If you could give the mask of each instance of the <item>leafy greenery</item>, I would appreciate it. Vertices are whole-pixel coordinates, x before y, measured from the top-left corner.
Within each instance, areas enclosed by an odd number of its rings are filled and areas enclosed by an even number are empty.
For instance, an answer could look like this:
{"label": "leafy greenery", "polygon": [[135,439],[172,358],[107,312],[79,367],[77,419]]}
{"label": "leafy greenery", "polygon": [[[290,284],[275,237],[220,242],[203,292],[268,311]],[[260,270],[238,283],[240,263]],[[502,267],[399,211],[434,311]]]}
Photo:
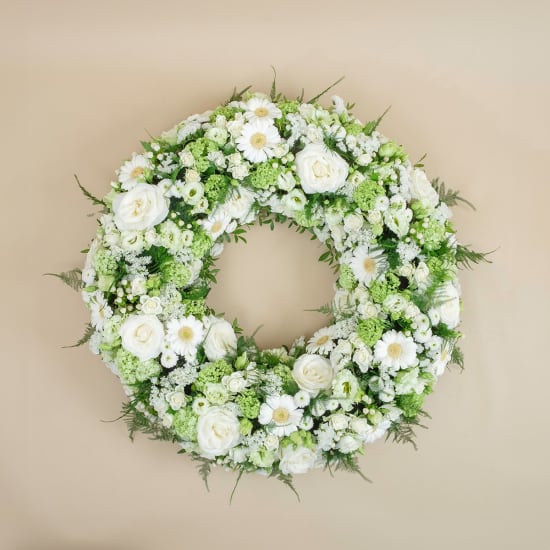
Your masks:
{"label": "leafy greenery", "polygon": [[309,100],[308,99],[307,103],[314,103],[325,94],[336,86],[345,79],[344,75],[337,80],[329,86]]}
{"label": "leafy greenery", "polygon": [[82,272],[80,268],[76,268],[69,271],[57,273],[46,273],[43,275],[49,276],[53,276],[58,278],[64,283],[76,291],[80,291],[83,285],[82,280]]}
{"label": "leafy greenery", "polygon": [[298,501],[300,502],[300,496],[293,483],[293,479],[291,475],[282,473],[278,468],[274,468],[269,477],[274,477],[280,481],[292,491],[295,495]]}
{"label": "leafy greenery", "polygon": [[376,120],[368,122],[365,126],[363,132],[367,135],[371,135],[377,128],[385,116],[389,111],[391,108],[391,106],[388,106],[384,112]]}
{"label": "leafy greenery", "polygon": [[83,186],[79,180],[78,176],[75,173],[74,177],[80,189],[86,198],[92,202],[92,204],[101,206],[106,207],[106,205],[104,201],[96,197]]}
{"label": "leafy greenery", "polygon": [[73,348],[78,347],[84,344],[89,341],[92,335],[94,334],[95,330],[91,323],[88,323],[86,326],[85,331],[82,337],[73,345],[68,346],[64,346],[64,348]]}
{"label": "leafy greenery", "polygon": [[[393,422],[388,430],[385,440],[391,439],[393,442],[401,444],[411,444],[416,451],[417,449],[417,445],[415,440],[416,436],[415,429],[420,428],[427,429],[427,426],[421,424],[418,417],[414,419],[402,420],[398,422]],[[429,417],[428,413],[422,410],[419,411],[419,416]]]}
{"label": "leafy greenery", "polygon": [[137,431],[151,436],[149,439],[176,442],[176,437],[174,433],[171,429],[167,428],[152,420],[142,411],[137,409],[140,402],[138,399],[132,399],[123,405],[121,413],[121,417],[125,422],[127,426],[130,440],[133,441]]}
{"label": "leafy greenery", "polygon": [[461,202],[467,205],[475,211],[476,209],[474,205],[469,201],[461,196],[459,191],[446,188],[445,183],[438,178],[434,178],[431,182],[435,190],[438,192],[440,200],[448,206],[454,206]]}
{"label": "leafy greenery", "polygon": [[334,475],[332,471],[344,471],[349,473],[353,473],[358,475],[365,481],[372,484],[372,481],[364,475],[360,468],[358,464],[357,457],[349,454],[340,453],[337,459],[333,461],[327,460],[325,465],[325,469],[328,469],[332,477]]}
{"label": "leafy greenery", "polygon": [[479,252],[469,248],[469,245],[458,245],[456,252],[456,261],[459,266],[464,267],[468,269],[473,269],[473,264],[478,264],[482,262],[488,263],[492,263],[492,261],[488,259],[489,255],[495,252],[495,250],[488,252]]}

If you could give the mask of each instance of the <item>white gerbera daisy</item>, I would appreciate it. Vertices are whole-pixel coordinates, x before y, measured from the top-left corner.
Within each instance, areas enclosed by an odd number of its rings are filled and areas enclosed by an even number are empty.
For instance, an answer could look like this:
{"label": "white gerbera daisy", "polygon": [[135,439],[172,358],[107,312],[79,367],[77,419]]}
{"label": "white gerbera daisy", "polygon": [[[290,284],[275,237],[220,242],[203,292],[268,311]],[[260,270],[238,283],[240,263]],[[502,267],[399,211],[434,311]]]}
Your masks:
{"label": "white gerbera daisy", "polygon": [[289,395],[273,395],[266,398],[266,402],[261,405],[259,416],[259,422],[267,427],[268,431],[279,437],[287,436],[296,431],[303,415],[303,410],[297,407],[293,397]]}
{"label": "white gerbera daisy", "polygon": [[331,352],[335,345],[333,338],[334,338],[334,327],[324,327],[315,332],[308,342],[306,350],[307,349],[308,353],[327,354]]}
{"label": "white gerbera daisy", "polygon": [[142,155],[139,155],[134,153],[131,159],[124,163],[118,172],[118,179],[123,189],[127,191],[131,190],[137,183],[144,182],[145,171],[151,168],[151,164],[149,159]]}
{"label": "white gerbera daisy", "polygon": [[199,222],[209,237],[214,241],[226,230],[231,221],[231,217],[227,211],[222,208],[218,208],[212,213],[210,217]]}
{"label": "white gerbera daisy", "polygon": [[168,322],[166,339],[169,344],[172,351],[181,356],[193,356],[196,352],[197,345],[203,340],[204,330],[203,324],[192,315],[190,316],[174,319]]}
{"label": "white gerbera daisy", "polygon": [[111,317],[113,313],[112,308],[110,307],[102,294],[99,292],[95,294],[94,299],[90,303],[91,319],[91,323],[94,328],[99,330],[103,328],[105,320]]}
{"label": "white gerbera daisy", "polygon": [[370,282],[378,278],[387,268],[387,260],[382,250],[378,248],[365,246],[360,246],[354,251],[350,266],[356,278],[367,286],[369,286]]}
{"label": "white gerbera daisy", "polygon": [[243,128],[241,136],[236,139],[238,149],[242,152],[244,157],[251,162],[263,162],[274,156],[273,149],[281,140],[277,130],[270,120],[256,120],[246,124]]}
{"label": "white gerbera daisy", "polygon": [[375,360],[380,362],[381,366],[397,370],[406,368],[413,365],[417,362],[416,349],[416,345],[413,339],[404,335],[403,333],[392,330],[385,333],[379,341],[375,344],[374,351]]}
{"label": "white gerbera daisy", "polygon": [[245,110],[244,116],[248,121],[267,120],[271,121],[282,116],[282,113],[280,109],[266,98],[260,97],[253,97],[248,101],[243,103],[243,107]]}

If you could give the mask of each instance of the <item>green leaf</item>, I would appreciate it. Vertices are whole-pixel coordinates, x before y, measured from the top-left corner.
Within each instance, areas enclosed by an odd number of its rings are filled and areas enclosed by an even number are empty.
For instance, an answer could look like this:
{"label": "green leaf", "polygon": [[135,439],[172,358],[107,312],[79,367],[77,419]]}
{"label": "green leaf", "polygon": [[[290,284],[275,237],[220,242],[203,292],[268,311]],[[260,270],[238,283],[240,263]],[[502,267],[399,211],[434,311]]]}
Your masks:
{"label": "green leaf", "polygon": [[234,87],[232,94],[229,99],[225,102],[225,106],[233,101],[239,101],[241,100],[243,95],[253,86],[249,85],[237,93],[237,87]]}
{"label": "green leaf", "polygon": [[431,181],[433,187],[438,193],[440,200],[448,206],[454,206],[461,202],[467,205],[475,211],[476,209],[474,205],[469,201],[460,196],[460,192],[452,189],[447,189],[444,182],[439,180],[439,178],[435,178],[435,179]]}
{"label": "green leaf", "polygon": [[391,109],[391,105],[386,108],[386,109],[379,118],[373,121],[368,122],[365,126],[363,130],[363,134],[364,133],[367,135],[371,135],[373,131],[377,128],[385,116],[389,111]]}
{"label": "green leaf", "polygon": [[84,187],[80,182],[78,177],[75,173],[74,177],[80,189],[86,198],[90,200],[94,205],[100,205],[104,207],[106,207],[106,206],[105,202],[101,200],[96,197],[86,189]]}
{"label": "green leaf", "polygon": [[84,344],[89,341],[92,335],[94,334],[95,330],[91,323],[88,323],[86,326],[85,331],[83,335],[78,341],[76,344],[68,346],[63,346],[64,349],[66,349],[78,347]]}
{"label": "green leaf", "polygon": [[244,473],[244,469],[240,469],[239,473],[237,477],[236,481],[230,496],[229,503],[232,504],[232,501],[237,488],[242,477]]}
{"label": "green leaf", "polygon": [[321,97],[337,85],[342,81],[344,80],[345,76],[342,76],[328,87],[318,94],[306,102],[309,103],[314,103]]}
{"label": "green leaf", "polygon": [[293,479],[291,475],[287,474],[283,474],[279,469],[272,471],[269,477],[274,477],[280,481],[290,489],[295,495],[299,503],[300,501],[300,497],[293,483]]}
{"label": "green leaf", "polygon": [[44,273],[45,276],[51,276],[59,278],[63,282],[74,290],[79,292],[82,288],[83,284],[81,276],[83,274],[79,268],[76,268],[66,272],[54,273]]}
{"label": "green leaf", "polygon": [[492,261],[488,259],[488,256],[496,251],[496,249],[489,252],[479,252],[469,248],[469,245],[458,245],[456,252],[456,258],[457,264],[462,267],[469,269],[473,269],[473,264],[478,264],[482,262],[488,263],[492,263]]}
{"label": "green leaf", "polygon": [[[386,441],[391,438],[393,442],[401,444],[411,444],[416,452],[418,449],[415,439],[416,437],[415,428],[419,427],[427,430],[426,426],[421,424],[418,418],[414,419],[410,419],[406,421],[401,420],[401,421],[392,423],[386,435]],[[428,413],[419,410],[419,416],[424,416],[429,417]]]}

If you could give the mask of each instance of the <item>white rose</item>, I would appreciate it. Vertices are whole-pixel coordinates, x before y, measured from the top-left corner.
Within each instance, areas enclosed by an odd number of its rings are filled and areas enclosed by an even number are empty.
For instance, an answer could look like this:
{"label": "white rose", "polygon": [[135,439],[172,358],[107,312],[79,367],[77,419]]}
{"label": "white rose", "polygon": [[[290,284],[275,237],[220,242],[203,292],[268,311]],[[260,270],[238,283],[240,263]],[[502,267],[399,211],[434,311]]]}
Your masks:
{"label": "white rose", "polygon": [[222,382],[227,390],[233,393],[238,393],[245,389],[247,385],[247,381],[244,377],[242,372],[233,372],[232,374],[223,378]]}
{"label": "white rose", "polygon": [[132,279],[131,284],[131,290],[132,294],[136,296],[140,296],[146,293],[146,281],[145,277],[141,276],[137,276]]}
{"label": "white rose", "polygon": [[339,440],[337,444],[337,448],[343,453],[351,453],[357,450],[361,445],[361,444],[357,439],[350,435],[346,435]]}
{"label": "white rose", "polygon": [[211,407],[199,417],[197,425],[197,438],[202,457],[210,458],[227,453],[228,450],[236,446],[240,438],[240,426],[239,421],[236,415],[228,409],[224,407]]}
{"label": "white rose", "polygon": [[353,360],[358,366],[359,370],[363,373],[367,372],[369,367],[372,360],[372,355],[370,351],[367,347],[359,347],[355,352],[353,356]]}
{"label": "white rose", "polygon": [[341,431],[346,429],[348,425],[348,419],[345,414],[338,413],[331,416],[330,419],[330,423],[333,429],[337,431]]}
{"label": "white rose", "polygon": [[239,186],[233,193],[230,198],[223,207],[226,213],[231,217],[240,221],[244,220],[246,218],[250,211],[254,202],[255,196],[251,191],[241,186]]}
{"label": "white rose", "polygon": [[410,186],[411,194],[413,198],[421,201],[426,206],[435,208],[439,202],[439,198],[438,194],[433,187],[427,177],[424,171],[416,168],[411,175]]}
{"label": "white rose", "polygon": [[460,302],[458,289],[450,282],[447,282],[437,294],[440,303],[437,308],[441,322],[446,324],[451,329],[456,327],[459,323],[460,319]]}
{"label": "white rose", "polygon": [[167,400],[170,406],[174,410],[178,410],[185,404],[186,398],[185,394],[180,391],[176,391],[171,393],[167,396]]}
{"label": "white rose", "polygon": [[152,227],[158,224],[165,219],[168,213],[168,201],[162,194],[161,189],[156,186],[145,183],[138,183],[133,189],[125,193],[118,194],[113,202],[114,221],[117,227],[120,231],[131,230],[144,230]]}
{"label": "white rose", "polygon": [[162,306],[160,297],[141,296],[140,301],[142,314],[151,315],[160,314],[162,311]]}
{"label": "white rose", "polygon": [[330,361],[320,355],[310,354],[304,354],[297,359],[294,365],[292,374],[294,379],[300,388],[308,392],[313,395],[317,395],[320,390],[330,388],[331,386],[334,373]]}
{"label": "white rose", "polygon": [[148,360],[158,356],[161,351],[161,347],[164,336],[164,329],[162,324],[156,316],[152,315],[130,315],[122,325],[120,329],[120,334],[122,341],[122,346],[128,351],[136,356],[142,361]]}
{"label": "white rose", "polygon": [[230,323],[222,319],[216,319],[211,324],[204,342],[204,350],[209,360],[214,361],[224,358],[229,351],[236,349],[237,343],[237,337]]}
{"label": "white rose", "polygon": [[283,474],[302,474],[306,473],[315,465],[316,459],[316,455],[314,451],[305,447],[299,447],[294,449],[290,446],[285,448],[279,466]]}
{"label": "white rose", "polygon": [[357,213],[352,213],[344,218],[344,226],[347,232],[352,233],[359,231],[363,225],[363,216]]}
{"label": "white rose", "polygon": [[313,193],[334,192],[343,186],[348,175],[349,168],[347,163],[336,153],[330,150],[323,144],[309,144],[301,151],[296,156],[295,161],[302,188],[308,194]]}

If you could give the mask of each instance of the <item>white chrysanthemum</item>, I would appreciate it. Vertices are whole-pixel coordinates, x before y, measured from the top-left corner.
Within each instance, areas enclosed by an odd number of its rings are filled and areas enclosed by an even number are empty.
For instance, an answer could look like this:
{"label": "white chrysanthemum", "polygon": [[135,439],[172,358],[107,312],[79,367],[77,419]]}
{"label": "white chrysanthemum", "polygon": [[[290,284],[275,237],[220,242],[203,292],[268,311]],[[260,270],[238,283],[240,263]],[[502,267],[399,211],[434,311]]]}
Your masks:
{"label": "white chrysanthemum", "polygon": [[378,248],[373,248],[365,246],[360,246],[354,251],[350,266],[356,278],[367,286],[374,280],[378,278],[387,268],[387,260],[382,250]]}
{"label": "white chrysanthemum", "polygon": [[297,407],[293,397],[289,395],[283,395],[279,396],[274,395],[267,397],[266,402],[261,405],[259,416],[259,423],[266,425],[269,432],[280,437],[289,435],[298,429],[298,425],[303,415],[303,410]]}
{"label": "white chrysanthemum", "polygon": [[210,217],[199,222],[202,226],[208,236],[214,241],[226,230],[231,221],[231,217],[226,210],[222,208],[218,208],[212,213]]}
{"label": "white chrysanthemum", "polygon": [[90,303],[91,319],[91,323],[94,328],[99,330],[103,328],[104,323],[106,319],[111,317],[113,313],[112,308],[108,304],[103,295],[104,294],[97,292]]}
{"label": "white chrysanthemum", "polygon": [[172,351],[181,356],[186,355],[194,355],[197,346],[202,340],[204,333],[204,328],[201,322],[192,315],[169,321],[167,327],[167,334],[166,338]]}
{"label": "white chrysanthemum", "polygon": [[151,169],[151,164],[149,159],[142,155],[139,155],[134,153],[131,159],[123,164],[118,173],[118,179],[123,189],[127,191],[131,190],[136,184],[145,181],[144,177],[146,170]]}
{"label": "white chrysanthemum", "polygon": [[385,333],[379,341],[375,344],[374,351],[375,360],[379,361],[383,367],[394,369],[402,369],[413,365],[417,362],[416,349],[416,345],[413,339],[399,332],[392,330]]}
{"label": "white chrysanthemum", "polygon": [[331,352],[335,345],[333,338],[334,338],[334,327],[324,327],[315,332],[314,335],[309,339],[306,350],[311,353],[327,354]]}
{"label": "white chrysanthemum", "polygon": [[275,119],[281,117],[282,113],[280,109],[266,98],[260,97],[254,97],[243,103],[243,107],[245,110],[244,116],[249,121],[260,121],[267,120],[271,122]]}
{"label": "white chrysanthemum", "polygon": [[281,140],[277,130],[273,124],[268,120],[257,120],[244,125],[241,136],[236,140],[238,149],[243,152],[243,156],[248,160],[252,162],[264,162],[269,158],[273,157],[273,149]]}

